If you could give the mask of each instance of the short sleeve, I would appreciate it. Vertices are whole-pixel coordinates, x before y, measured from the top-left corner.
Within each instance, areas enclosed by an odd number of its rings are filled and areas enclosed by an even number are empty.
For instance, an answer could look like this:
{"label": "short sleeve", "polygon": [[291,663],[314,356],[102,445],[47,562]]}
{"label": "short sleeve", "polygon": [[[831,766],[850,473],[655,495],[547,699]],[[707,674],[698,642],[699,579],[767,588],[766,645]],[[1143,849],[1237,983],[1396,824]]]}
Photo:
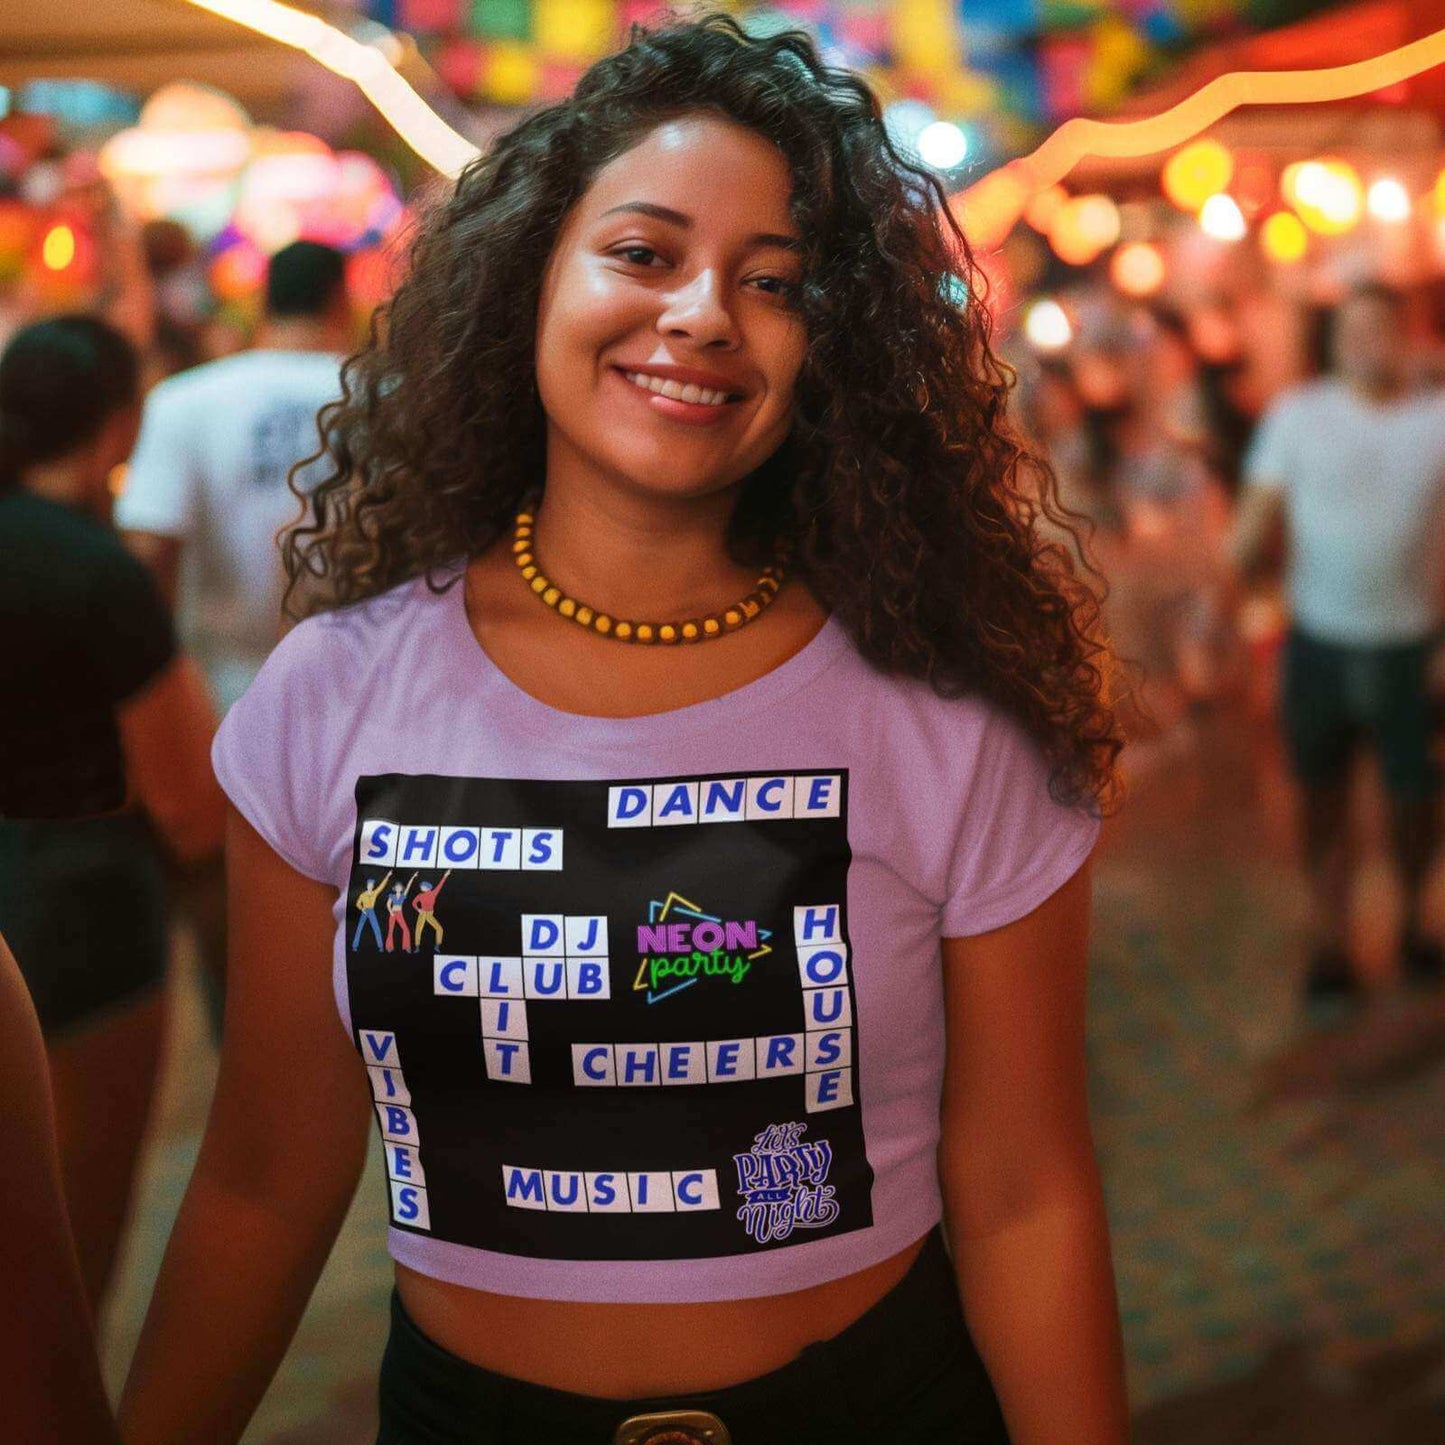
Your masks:
{"label": "short sleeve", "polygon": [[299,624],[280,641],[243,695],[228,709],[212,744],[212,765],[218,782],[230,801],[271,848],[295,870],[317,881],[330,882],[331,839],[326,836],[327,819],[332,817],[329,756],[335,745],[335,730],[343,711],[336,696],[337,680],[345,671],[342,639],[318,617]]}
{"label": "short sleeve", "polygon": [[1097,811],[1056,803],[1049,791],[1050,771],[1038,747],[1019,726],[1000,716],[991,716],[981,732],[962,804],[941,915],[941,937],[966,937],[1001,927],[1028,914],[1072,877],[1091,853],[1102,825]]}
{"label": "short sleeve", "polygon": [[1292,468],[1291,447],[1291,407],[1278,403],[1265,412],[1259,423],[1244,459],[1243,474],[1250,485],[1266,488],[1288,487]]}
{"label": "short sleeve", "polygon": [[186,411],[181,398],[163,382],[147,399],[138,440],[127,470],[126,483],[114,506],[115,525],[124,530],[145,531],[172,537],[185,537],[195,526],[198,510],[196,464],[187,436]]}
{"label": "short sleeve", "polygon": [[116,542],[92,562],[86,598],[87,638],[90,648],[90,671],[100,693],[113,705],[125,702],[171,665],[177,650],[173,624],[164,600],[147,569]]}

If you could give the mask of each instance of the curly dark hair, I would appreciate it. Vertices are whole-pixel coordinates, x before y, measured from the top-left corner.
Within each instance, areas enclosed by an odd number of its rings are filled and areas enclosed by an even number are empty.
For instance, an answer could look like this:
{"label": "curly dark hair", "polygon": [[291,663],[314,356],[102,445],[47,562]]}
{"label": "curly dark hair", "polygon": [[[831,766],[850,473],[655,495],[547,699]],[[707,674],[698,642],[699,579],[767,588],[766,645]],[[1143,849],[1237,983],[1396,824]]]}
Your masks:
{"label": "curly dark hair", "polygon": [[329,475],[303,499],[303,517],[283,535],[290,616],[356,602],[422,574],[439,591],[434,572],[487,549],[544,477],[544,427],[533,362],[541,275],[566,214],[601,169],[665,120],[702,111],[722,115],[770,140],[790,163],[792,215],[805,241],[803,286],[797,302],[809,339],[787,442],[744,480],[728,533],[729,554],[745,565],[767,561],[781,536],[792,541],[792,572],[845,626],[862,656],[883,671],[923,678],[943,697],[981,694],[1014,718],[1042,747],[1057,800],[1105,809],[1116,799],[1119,738],[1096,596],[1076,566],[1077,538],[1047,465],[1024,449],[1004,418],[1013,372],[992,353],[983,279],[936,178],[898,153],[886,135],[877,98],[857,75],[824,66],[810,37],[800,30],[754,38],[727,14],[633,26],[629,46],[589,67],[569,99],[530,114],[469,165],[416,229],[403,282],[373,320],[369,345],[344,365],[341,397],[318,418]]}

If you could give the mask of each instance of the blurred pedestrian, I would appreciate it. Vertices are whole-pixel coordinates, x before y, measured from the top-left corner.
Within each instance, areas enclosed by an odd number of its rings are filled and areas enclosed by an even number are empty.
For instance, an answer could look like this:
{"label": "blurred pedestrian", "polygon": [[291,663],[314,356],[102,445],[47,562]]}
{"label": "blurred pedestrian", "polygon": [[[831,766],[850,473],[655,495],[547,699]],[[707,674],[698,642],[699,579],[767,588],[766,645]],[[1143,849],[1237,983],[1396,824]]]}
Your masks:
{"label": "blurred pedestrian", "polygon": [[352,332],[342,253],[320,243],[297,241],[271,257],[266,282],[266,316],[252,349],[183,372],[158,385],[147,398],[141,432],[115,516],[127,546],[151,568],[167,601],[176,609],[179,633],[204,667],[218,711],[223,714],[247,686],[277,640],[284,580],[275,535],[298,511],[286,479],[293,466],[318,449],[317,411],[340,395],[340,365]]}
{"label": "blurred pedestrian", "polygon": [[0,921],[35,1001],[49,1051],[64,1179],[85,1285],[93,1304],[103,1294],[122,1229],[161,1051],[167,942],[162,870],[163,846],[186,864],[214,857],[220,846],[223,804],[206,756],[215,721],[198,670],[178,653],[167,612],[149,575],[124,549],[109,527],[110,477],[133,445],[139,416],[138,355],[122,334],[96,319],[67,315],[17,332],[0,361],[0,626],[9,642],[0,657]]}
{"label": "blurred pedestrian", "polygon": [[[277,530],[294,518],[298,506],[286,480],[292,467],[318,449],[317,410],[340,395],[339,369],[351,332],[342,253],[327,246],[299,240],[271,257],[266,284],[266,316],[253,349],[178,374],[157,386],[147,398],[141,434],[115,514],[126,544],[153,572],[187,646],[202,663],[216,708],[222,714],[247,687],[277,639],[284,579],[275,541]],[[224,877],[221,867],[172,879],[175,903],[195,935],[213,1031],[219,1034],[225,951]]]}
{"label": "blurred pedestrian", "polygon": [[1133,315],[1130,406],[1119,418],[1113,489],[1126,519],[1125,566],[1120,569],[1119,638],[1122,651],[1141,658],[1152,678],[1163,719],[1177,721],[1212,701],[1220,691],[1231,644],[1226,619],[1223,547],[1228,528],[1229,502],[1213,466],[1200,359],[1183,316],[1157,304]]}
{"label": "blurred pedestrian", "polygon": [[1246,577],[1258,573],[1281,540],[1285,541],[1291,626],[1285,646],[1281,717],[1292,768],[1302,789],[1304,850],[1313,896],[1313,941],[1305,987],[1308,1000],[1351,997],[1361,989],[1348,947],[1348,912],[1353,872],[1350,827],[1350,769],[1360,742],[1367,741],[1377,755],[1388,800],[1392,851],[1405,893],[1399,965],[1408,982],[1439,984],[1445,950],[1421,929],[1421,893],[1438,839],[1438,773],[1432,757],[1427,675],[1441,620],[1442,494],[1445,490],[1445,396],[1409,390],[1405,299],[1400,293],[1374,282],[1359,286],[1341,303],[1333,333],[1333,374],[1283,394],[1266,413],[1246,462],[1246,485],[1230,550]]}

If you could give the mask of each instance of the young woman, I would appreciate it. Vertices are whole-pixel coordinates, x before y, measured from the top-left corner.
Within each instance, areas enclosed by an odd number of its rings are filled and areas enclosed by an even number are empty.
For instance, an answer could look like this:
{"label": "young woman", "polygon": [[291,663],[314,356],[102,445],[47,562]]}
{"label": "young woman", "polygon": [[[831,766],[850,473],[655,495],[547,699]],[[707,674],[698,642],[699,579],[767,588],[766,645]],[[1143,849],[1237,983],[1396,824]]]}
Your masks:
{"label": "young woman", "polygon": [[208,764],[214,719],[199,672],[177,649],[166,609],[143,567],[126,552],[110,527],[110,476],[134,444],[139,412],[139,361],[129,341],[106,323],[86,316],[60,316],[23,328],[0,355],[0,619],[7,640],[0,668],[0,922],[28,985],[47,1043],[64,1185],[83,1278],[92,1309],[104,1294],[122,1233],[163,1041],[163,987],[167,955],[163,862],[166,848],[183,866],[217,855],[222,842],[223,801]]}
{"label": "young woman", "polygon": [[[292,574],[331,603],[294,629],[223,726],[213,758],[230,797],[234,970],[218,1098],[138,1352],[121,1417],[131,1443],[235,1440],[279,1361],[349,1202],[375,1119],[387,1159],[397,1291],[381,1382],[382,1442],[919,1440],[1121,1442],[1127,1425],[1106,1225],[1086,1115],[1082,1023],[1091,853],[1117,747],[1085,590],[1037,534],[1025,460],[1000,424],[1007,379],[989,353],[983,309],[951,305],[950,272],[973,273],[937,187],[890,151],[874,97],[796,34],[755,41],[716,15],[646,33],[587,73],[571,100],[529,117],[471,167],[419,236],[410,273],[324,424],[335,467],[286,547]],[[346,947],[354,901],[377,877],[451,868],[437,911],[449,952]]]}

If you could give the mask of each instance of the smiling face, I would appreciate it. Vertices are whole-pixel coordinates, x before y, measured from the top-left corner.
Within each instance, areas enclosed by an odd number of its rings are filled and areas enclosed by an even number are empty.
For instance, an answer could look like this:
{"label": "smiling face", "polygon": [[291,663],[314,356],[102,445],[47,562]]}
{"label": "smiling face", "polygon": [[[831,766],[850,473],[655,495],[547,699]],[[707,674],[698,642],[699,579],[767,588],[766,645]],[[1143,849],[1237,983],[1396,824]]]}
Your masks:
{"label": "smiling face", "polygon": [[791,426],[794,384],[804,357],[807,337],[795,301],[802,275],[798,233],[789,212],[791,182],[787,162],[770,142],[726,119],[700,114],[666,121],[602,169],[568,213],[546,267],[539,304],[535,360],[538,389],[547,418],[548,473],[585,474],[623,487],[676,497],[702,496],[738,482],[778,448]]}

